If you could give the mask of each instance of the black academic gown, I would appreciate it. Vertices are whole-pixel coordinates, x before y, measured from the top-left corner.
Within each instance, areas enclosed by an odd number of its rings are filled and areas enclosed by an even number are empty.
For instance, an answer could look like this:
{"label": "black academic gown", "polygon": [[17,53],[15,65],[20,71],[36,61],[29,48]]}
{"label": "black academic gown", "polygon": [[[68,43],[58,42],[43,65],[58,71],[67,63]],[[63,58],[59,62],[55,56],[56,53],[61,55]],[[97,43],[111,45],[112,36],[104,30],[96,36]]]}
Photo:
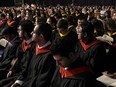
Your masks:
{"label": "black academic gown", "polygon": [[108,70],[106,70],[110,73],[115,73],[116,71],[116,31],[111,37],[114,39],[113,44],[114,45],[109,45],[108,50],[107,57],[108,61],[108,65],[107,63],[108,67]]}
{"label": "black academic gown", "polygon": [[104,45],[105,44],[95,39],[92,40],[87,44],[86,44],[81,40],[78,42],[77,47],[78,51],[77,49],[77,54],[79,54],[79,56],[81,59],[81,60],[85,62],[85,64],[91,68],[92,68],[92,69],[94,72],[96,76],[97,77],[101,75],[104,70],[106,70],[107,66],[106,68],[106,63],[108,63],[104,60],[106,60],[106,51]]}
{"label": "black academic gown", "polygon": [[29,43],[31,44],[26,44],[25,40],[24,42],[23,40],[22,43],[17,49],[17,53],[16,54],[18,59],[17,60],[15,64],[15,65],[10,68],[10,71],[12,71],[12,75],[8,78],[4,79],[0,81],[0,86],[4,87],[8,87],[14,83],[15,81],[25,68],[23,66],[26,61],[30,61],[33,54],[33,50],[32,46],[34,45],[34,42]]}
{"label": "black academic gown", "polygon": [[16,58],[16,51],[18,47],[21,42],[19,38],[17,36],[13,41],[9,42],[4,50],[4,52],[0,61],[0,70],[1,76],[0,74],[0,79],[4,79],[6,76],[6,75],[8,72],[11,66],[11,62],[13,58]]}
{"label": "black academic gown", "polygon": [[23,84],[22,87],[49,87],[53,74],[55,70],[56,66],[55,60],[54,60],[52,55],[51,54],[49,50],[49,47],[41,48],[43,49],[38,49],[38,44],[35,45],[37,46],[33,48],[36,48],[34,52],[35,52],[32,58],[31,59],[30,63],[25,65],[26,66],[27,66],[25,70],[20,76],[20,77],[17,79],[25,82]]}
{"label": "black academic gown", "polygon": [[77,33],[72,30],[69,30],[67,34],[62,36],[59,34],[58,30],[54,30],[56,31],[53,31],[52,36],[52,44],[56,39],[61,38],[66,38],[70,40],[71,42],[72,40],[72,44],[77,42],[78,40],[78,38]]}
{"label": "black academic gown", "polygon": [[94,74],[92,73],[91,69],[87,67],[83,64],[82,63],[80,60],[77,60],[77,61],[73,63],[70,67],[69,66],[67,70],[66,70],[63,68],[58,66],[55,73],[51,83],[51,87],[98,87],[98,86],[97,84],[101,85],[99,87],[105,87],[103,84],[95,80]]}

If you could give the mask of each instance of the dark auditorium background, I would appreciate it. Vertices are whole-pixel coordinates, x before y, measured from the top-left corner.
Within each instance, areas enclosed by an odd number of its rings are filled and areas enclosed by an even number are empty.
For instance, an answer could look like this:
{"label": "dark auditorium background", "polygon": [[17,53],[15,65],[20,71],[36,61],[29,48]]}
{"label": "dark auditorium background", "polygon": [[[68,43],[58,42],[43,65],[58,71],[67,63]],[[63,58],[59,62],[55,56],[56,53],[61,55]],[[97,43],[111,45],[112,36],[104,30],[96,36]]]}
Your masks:
{"label": "dark auditorium background", "polygon": [[82,5],[80,6],[85,5],[112,5],[116,6],[116,0],[0,0],[0,6],[17,6],[22,4],[23,3],[28,3],[29,4],[34,3],[38,3],[38,4],[47,6],[48,5],[55,5],[59,3],[59,4],[64,5],[70,4],[73,3],[76,5]]}

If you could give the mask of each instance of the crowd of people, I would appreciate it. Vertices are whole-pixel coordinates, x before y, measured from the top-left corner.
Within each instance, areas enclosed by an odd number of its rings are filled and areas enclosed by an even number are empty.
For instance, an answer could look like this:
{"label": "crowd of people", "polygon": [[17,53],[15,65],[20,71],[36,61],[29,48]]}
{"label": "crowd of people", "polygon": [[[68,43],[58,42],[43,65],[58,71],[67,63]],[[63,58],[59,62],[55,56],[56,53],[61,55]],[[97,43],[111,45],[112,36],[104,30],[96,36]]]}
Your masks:
{"label": "crowd of people", "polygon": [[116,49],[116,7],[112,6],[74,6],[76,5],[64,6],[58,5],[54,7],[52,6],[44,7],[37,5],[32,4],[20,7],[1,7],[0,10],[0,87],[107,87],[106,85],[96,79],[102,75],[105,75],[111,78],[116,79],[116,53],[115,55]]}

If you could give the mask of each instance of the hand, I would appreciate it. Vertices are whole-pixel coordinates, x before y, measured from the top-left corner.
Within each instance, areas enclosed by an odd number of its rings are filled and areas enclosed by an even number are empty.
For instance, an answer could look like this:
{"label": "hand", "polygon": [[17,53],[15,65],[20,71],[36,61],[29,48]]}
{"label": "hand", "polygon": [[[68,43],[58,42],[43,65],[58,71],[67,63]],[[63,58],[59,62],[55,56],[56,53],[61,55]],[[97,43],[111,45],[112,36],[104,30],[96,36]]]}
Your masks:
{"label": "hand", "polygon": [[109,73],[108,71],[104,71],[106,72],[103,72],[103,74],[111,78],[116,79],[116,72],[114,73]]}
{"label": "hand", "polygon": [[9,71],[7,74],[7,78],[8,78],[12,75],[12,71]]}
{"label": "hand", "polygon": [[17,83],[15,83],[10,86],[12,87],[22,87]]}

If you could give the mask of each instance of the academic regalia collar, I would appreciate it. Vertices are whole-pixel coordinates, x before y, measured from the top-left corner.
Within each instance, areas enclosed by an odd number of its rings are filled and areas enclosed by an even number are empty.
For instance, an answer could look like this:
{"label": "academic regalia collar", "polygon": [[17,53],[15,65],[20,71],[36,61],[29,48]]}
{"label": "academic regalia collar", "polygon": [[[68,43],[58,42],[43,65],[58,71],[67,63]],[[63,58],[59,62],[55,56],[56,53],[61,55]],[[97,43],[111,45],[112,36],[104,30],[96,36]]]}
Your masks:
{"label": "academic regalia collar", "polygon": [[[32,43],[32,39],[30,39],[27,41],[23,40],[22,44],[22,48],[24,52],[29,48],[31,47]],[[27,42],[28,42],[28,43],[27,44]]]}
{"label": "academic regalia collar", "polygon": [[112,37],[114,35],[116,35],[116,32],[112,33]]}
{"label": "academic regalia collar", "polygon": [[1,19],[0,21],[0,25],[4,24],[6,20],[7,19]]}
{"label": "academic regalia collar", "polygon": [[32,42],[32,38],[31,38],[27,40],[25,40],[26,44],[30,44]]}
{"label": "academic regalia collar", "polygon": [[99,42],[98,40],[94,40],[90,43],[89,44],[85,44],[81,39],[80,42],[84,50],[86,50],[95,44]]}
{"label": "academic regalia collar", "polygon": [[15,22],[14,20],[8,20],[7,23],[9,26]]}
{"label": "academic regalia collar", "polygon": [[74,25],[70,25],[69,27],[68,25],[68,29],[72,28],[73,26],[74,28]]}
{"label": "academic regalia collar", "polygon": [[36,55],[47,52],[51,51],[50,50],[50,46],[51,42],[49,40],[46,44],[40,47],[37,42],[36,45]]}
{"label": "academic regalia collar", "polygon": [[63,37],[69,34],[70,31],[67,31],[65,34],[59,33],[60,37]]}
{"label": "academic regalia collar", "polygon": [[80,66],[82,67],[78,67],[70,70],[65,70],[65,68],[61,67],[60,66],[60,71],[62,78],[64,78],[72,76],[85,72],[91,72],[93,71],[89,68],[85,66]]}
{"label": "academic regalia collar", "polygon": [[51,43],[49,40],[47,43],[42,46],[39,46],[38,44],[38,48],[41,49],[46,47],[50,45]]}

